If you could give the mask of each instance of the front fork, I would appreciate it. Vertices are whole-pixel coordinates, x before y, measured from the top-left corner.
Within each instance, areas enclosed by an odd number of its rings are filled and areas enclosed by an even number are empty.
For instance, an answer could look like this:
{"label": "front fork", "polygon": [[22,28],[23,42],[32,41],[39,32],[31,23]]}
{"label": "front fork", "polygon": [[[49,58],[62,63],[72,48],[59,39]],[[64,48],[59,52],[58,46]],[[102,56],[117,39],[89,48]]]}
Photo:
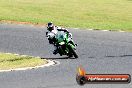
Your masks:
{"label": "front fork", "polygon": [[73,49],[76,49],[77,44],[76,43],[75,45],[73,41],[69,41],[70,45]]}

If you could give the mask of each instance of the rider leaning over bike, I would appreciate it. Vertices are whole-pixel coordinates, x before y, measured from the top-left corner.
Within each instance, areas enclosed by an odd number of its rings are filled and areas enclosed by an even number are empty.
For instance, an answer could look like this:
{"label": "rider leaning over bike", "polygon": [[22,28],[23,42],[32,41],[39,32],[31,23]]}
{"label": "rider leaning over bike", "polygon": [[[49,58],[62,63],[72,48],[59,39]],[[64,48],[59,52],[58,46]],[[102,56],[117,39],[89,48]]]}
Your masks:
{"label": "rider leaning over bike", "polygon": [[[48,33],[47,31],[46,33],[46,37],[49,33],[53,32],[51,33],[57,34],[58,31],[63,31],[67,33],[68,33],[69,41],[70,42],[74,44],[73,40],[72,39],[72,35],[67,29],[56,26],[51,22],[49,22],[47,26]],[[50,44],[53,44],[55,47],[55,51],[54,49],[53,54],[57,54],[58,52],[57,47],[55,43],[56,41],[55,37],[51,38],[53,39],[50,38],[48,39]]]}

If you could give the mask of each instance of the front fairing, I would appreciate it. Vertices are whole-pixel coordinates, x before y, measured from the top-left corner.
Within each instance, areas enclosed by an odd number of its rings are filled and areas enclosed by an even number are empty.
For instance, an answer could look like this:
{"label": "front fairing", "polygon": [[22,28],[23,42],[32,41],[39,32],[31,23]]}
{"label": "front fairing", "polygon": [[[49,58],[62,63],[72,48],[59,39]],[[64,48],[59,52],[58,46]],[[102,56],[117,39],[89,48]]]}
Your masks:
{"label": "front fairing", "polygon": [[58,32],[55,37],[56,37],[58,43],[64,42],[62,43],[64,43],[67,38],[67,34],[65,33],[63,32],[65,31],[58,31]]}

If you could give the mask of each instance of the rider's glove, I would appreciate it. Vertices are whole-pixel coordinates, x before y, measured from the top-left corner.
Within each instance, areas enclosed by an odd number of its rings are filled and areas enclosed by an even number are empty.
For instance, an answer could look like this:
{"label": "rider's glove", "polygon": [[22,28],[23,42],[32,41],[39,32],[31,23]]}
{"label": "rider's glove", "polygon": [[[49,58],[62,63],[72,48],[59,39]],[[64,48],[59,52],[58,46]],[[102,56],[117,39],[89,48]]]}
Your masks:
{"label": "rider's glove", "polygon": [[68,33],[68,37],[72,39],[72,34],[70,33]]}

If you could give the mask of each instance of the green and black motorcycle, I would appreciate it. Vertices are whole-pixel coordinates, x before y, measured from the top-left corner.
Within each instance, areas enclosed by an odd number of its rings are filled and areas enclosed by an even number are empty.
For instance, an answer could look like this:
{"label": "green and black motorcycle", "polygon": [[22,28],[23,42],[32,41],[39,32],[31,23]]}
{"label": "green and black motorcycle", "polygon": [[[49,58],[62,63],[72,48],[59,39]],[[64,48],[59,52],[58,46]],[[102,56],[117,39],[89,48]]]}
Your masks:
{"label": "green and black motorcycle", "polygon": [[75,51],[76,50],[76,46],[78,45],[74,44],[74,42],[70,40],[69,36],[68,38],[68,33],[66,33],[63,31],[58,31],[57,34],[54,35],[53,33],[52,36],[49,37],[53,37],[53,35],[56,40],[55,45],[56,46],[57,46],[58,53],[61,55],[59,56],[66,55],[69,57],[73,57],[78,58],[78,56]]}

